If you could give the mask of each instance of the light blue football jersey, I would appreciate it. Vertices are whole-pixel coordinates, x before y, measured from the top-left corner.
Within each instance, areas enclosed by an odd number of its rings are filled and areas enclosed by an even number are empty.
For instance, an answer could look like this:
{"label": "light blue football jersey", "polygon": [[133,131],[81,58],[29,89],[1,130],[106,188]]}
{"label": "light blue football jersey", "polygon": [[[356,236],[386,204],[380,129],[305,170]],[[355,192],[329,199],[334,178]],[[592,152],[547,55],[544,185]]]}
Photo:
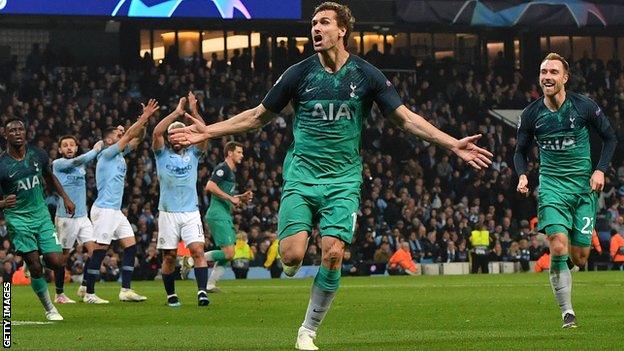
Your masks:
{"label": "light blue football jersey", "polygon": [[96,181],[98,193],[97,198],[94,203],[96,207],[120,210],[122,202],[125,183],[125,177],[127,169],[126,162],[124,156],[131,151],[129,147],[125,148],[124,152],[120,152],[118,143],[117,143],[102,150],[97,156],[96,177]]}
{"label": "light blue football jersey", "polygon": [[[53,173],[58,179],[66,193],[75,205],[75,213],[73,217],[82,217],[87,216],[86,193],[86,182],[85,178],[86,172],[86,165],[97,157],[98,152],[94,150],[90,151],[72,159],[62,158],[54,160],[52,164]],[[63,199],[59,197],[59,201],[57,203],[56,216],[67,218],[72,216],[67,213],[64,204]]]}
{"label": "light blue football jersey", "polygon": [[198,199],[196,187],[198,165],[201,152],[197,147],[193,146],[186,148],[179,154],[173,151],[170,147],[163,147],[154,151],[155,155],[160,190],[159,207],[159,211],[172,212],[192,212],[198,210]]}

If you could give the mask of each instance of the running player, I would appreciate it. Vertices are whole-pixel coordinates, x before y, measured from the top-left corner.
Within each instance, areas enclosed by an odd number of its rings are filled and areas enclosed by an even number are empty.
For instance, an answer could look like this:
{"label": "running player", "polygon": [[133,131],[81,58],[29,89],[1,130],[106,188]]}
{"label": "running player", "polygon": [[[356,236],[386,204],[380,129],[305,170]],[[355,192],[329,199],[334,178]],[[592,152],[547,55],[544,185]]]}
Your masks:
{"label": "running player", "polygon": [[[87,249],[88,256],[87,263],[94,249],[93,226],[87,215],[86,194],[86,165],[94,159],[102,148],[103,141],[96,142],[91,151],[77,157],[78,141],[74,136],[67,135],[61,137],[58,142],[59,152],[63,157],[53,161],[52,166],[54,175],[58,178],[65,191],[76,206],[75,213],[71,215],[66,212],[62,198],[57,204],[55,223],[63,251],[61,268],[55,272],[55,283],[56,291],[55,302],[60,304],[76,302],[64,294],[64,286],[65,266],[70,252],[77,240]],[[84,286],[78,289],[84,290],[86,286],[86,281],[83,275]],[[83,273],[86,277],[86,269]]]}
{"label": "running player", "polygon": [[359,153],[363,120],[369,116],[374,101],[383,113],[408,132],[452,151],[475,169],[482,169],[491,164],[492,154],[474,144],[481,136],[477,135],[458,140],[444,133],[404,106],[392,84],[380,71],[359,57],[350,54],[345,49],[354,21],[348,6],[327,1],[316,8],[311,23],[311,34],[316,54],[291,67],[280,77],[259,106],[245,111],[225,121],[207,126],[196,118],[193,125],[176,131],[173,138],[183,143],[196,143],[209,139],[259,128],[275,117],[291,101],[295,112],[293,132],[294,138],[284,162],[284,182],[280,207],[278,228],[280,241],[280,252],[285,274],[289,276],[295,275],[305,255],[308,236],[316,221],[319,225],[322,241],[322,263],[314,281],[304,322],[299,329],[295,347],[302,350],[316,350],[314,343],[317,329],[331,305],[339,285],[341,264],[345,243],[351,243],[359,205],[362,166]]}
{"label": "running player", "polygon": [[233,195],[236,185],[235,172],[236,166],[242,162],[244,156],[243,151],[243,145],[237,142],[228,142],[224,148],[225,161],[216,166],[204,189],[211,194],[210,206],[204,218],[209,227],[215,244],[219,249],[206,252],[206,260],[216,263],[208,281],[207,292],[219,292],[216,284],[223,274],[226,266],[233,258],[236,235],[232,219],[231,207],[241,205],[251,201],[253,196],[252,192],[248,191],[241,195]]}
{"label": "running player", "polygon": [[[160,189],[158,226],[159,230],[157,247],[163,254],[162,277],[167,295],[167,304],[172,307],[177,307],[181,305],[175,290],[175,283],[174,276],[178,244],[182,239],[190,251],[194,262],[194,271],[198,289],[198,306],[207,306],[209,302],[206,291],[208,272],[207,264],[204,255],[204,236],[203,227],[199,211],[196,185],[199,159],[206,145],[185,147],[177,143],[172,143],[164,138],[164,133],[171,129],[186,126],[181,122],[176,122],[177,118],[184,116],[185,110],[186,98],[181,98],[177,107],[173,112],[159,122],[153,132],[152,146],[155,156]],[[189,99],[196,105],[195,97],[189,92]]]}
{"label": "running player", "polygon": [[4,196],[0,203],[0,207],[4,212],[7,224],[8,233],[18,255],[22,256],[30,271],[32,288],[39,298],[46,311],[45,315],[48,320],[57,321],[64,320],[52,303],[44,275],[44,268],[39,258],[42,253],[46,266],[57,272],[62,265],[61,247],[47,207],[45,203],[43,181],[50,187],[54,188],[59,196],[63,199],[66,213],[72,216],[76,207],[50,169],[48,154],[41,150],[27,145],[25,123],[18,119],[9,119],[5,124],[5,137],[7,141],[7,150],[0,155],[0,195]]}
{"label": "running player", "polygon": [[147,298],[138,294],[131,289],[131,281],[134,267],[136,252],[136,240],[131,226],[121,209],[126,173],[126,163],[124,156],[136,148],[141,141],[145,124],[158,108],[157,102],[153,99],[148,102],[147,106],[143,105],[143,113],[133,125],[124,133],[121,128],[112,128],[107,130],[104,135],[104,142],[106,146],[98,155],[98,161],[96,167],[96,179],[98,195],[91,209],[91,218],[93,222],[96,245],[91,259],[87,268],[87,291],[82,301],[96,304],[109,303],[95,295],[95,284],[99,279],[100,267],[112,240],[119,240],[122,247],[124,248],[121,267],[122,285],[119,295],[120,301],[143,301]]}
{"label": "running player", "polygon": [[[569,267],[566,263],[569,253],[576,265],[584,267],[590,250],[591,238],[594,227],[598,194],[604,186],[604,174],[608,168],[617,143],[616,137],[608,119],[598,105],[587,97],[564,90],[569,77],[569,65],[563,57],[555,53],[549,53],[540,64],[539,83],[545,95],[524,109],[518,121],[517,145],[514,157],[515,168],[519,176],[517,191],[528,195],[527,156],[534,137],[540,150],[538,210],[538,230],[548,234],[551,259],[549,278],[553,292],[561,310],[564,328],[576,328],[576,319],[571,300],[572,281]],[[596,168],[592,173],[589,130],[593,126],[603,139],[602,153]]]}

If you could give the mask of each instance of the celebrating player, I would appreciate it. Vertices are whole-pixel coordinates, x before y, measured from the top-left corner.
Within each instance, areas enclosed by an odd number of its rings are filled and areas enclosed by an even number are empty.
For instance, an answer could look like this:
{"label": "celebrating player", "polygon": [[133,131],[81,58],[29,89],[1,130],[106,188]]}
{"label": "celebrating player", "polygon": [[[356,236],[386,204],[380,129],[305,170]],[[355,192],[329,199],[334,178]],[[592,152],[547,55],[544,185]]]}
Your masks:
{"label": "celebrating player", "polygon": [[348,6],[327,1],[316,8],[311,23],[311,34],[316,54],[291,67],[280,77],[259,106],[241,113],[225,121],[207,126],[196,118],[193,125],[175,131],[173,140],[188,144],[259,128],[277,115],[291,101],[295,112],[293,132],[294,138],[284,162],[284,182],[279,213],[280,252],[286,276],[295,276],[305,255],[308,236],[317,220],[322,238],[322,263],[314,281],[307,311],[295,345],[299,350],[317,350],[314,341],[317,329],[331,305],[339,285],[341,264],[345,243],[351,243],[359,205],[362,165],[359,153],[363,120],[369,117],[373,101],[380,107],[381,111],[410,133],[452,151],[475,169],[487,168],[493,154],[473,144],[481,137],[477,135],[458,140],[442,132],[403,105],[395,89],[380,71],[364,60],[348,53],[345,49],[354,21]]}
{"label": "celebrating player", "polygon": [[[174,275],[178,243],[182,239],[190,251],[194,261],[194,271],[198,289],[198,306],[207,306],[209,302],[206,291],[208,272],[207,264],[204,255],[204,236],[201,218],[198,208],[198,199],[196,187],[199,158],[206,145],[185,147],[178,143],[171,143],[169,140],[165,141],[164,133],[169,130],[186,126],[181,122],[176,122],[176,118],[184,116],[186,99],[181,98],[177,107],[173,112],[158,123],[153,132],[152,146],[155,156],[160,190],[158,228],[159,228],[157,249],[161,250],[163,256],[162,275],[163,281],[167,295],[167,304],[172,307],[180,307],[180,301],[175,292],[175,284]],[[196,102],[191,92],[188,97],[192,99],[192,107]]]}
{"label": "celebrating player", "polygon": [[[616,137],[608,119],[598,105],[589,98],[565,90],[565,84],[569,77],[569,65],[563,57],[555,53],[549,53],[540,65],[539,83],[545,96],[537,100],[524,109],[518,122],[517,146],[514,158],[515,167],[519,177],[517,191],[528,195],[527,156],[534,137],[540,150],[540,164],[538,220],[538,230],[543,231],[548,235],[551,258],[549,277],[553,292],[562,312],[563,328],[576,328],[576,319],[571,300],[572,279],[567,262],[569,252],[575,265],[585,266],[589,254],[598,196],[604,185],[604,174],[608,168],[617,143]],[[589,126],[594,127],[603,139],[602,153],[596,169],[592,172]]]}
{"label": "celebrating player", "polygon": [[207,284],[207,292],[217,292],[216,283],[224,273],[225,267],[233,258],[236,235],[232,221],[231,206],[238,206],[249,202],[253,196],[252,192],[248,191],[241,195],[233,195],[236,183],[235,174],[236,166],[243,161],[243,145],[237,142],[228,142],[224,148],[225,160],[217,165],[213,171],[210,179],[204,189],[212,194],[209,209],[204,217],[211,231],[215,244],[219,249],[206,252],[206,260],[216,262]]}
{"label": "celebrating player", "polygon": [[32,288],[39,298],[45,309],[45,315],[48,320],[59,321],[64,319],[53,304],[50,298],[46,281],[43,275],[44,270],[39,258],[41,253],[47,266],[57,272],[62,266],[61,247],[44,198],[43,179],[50,186],[52,186],[63,200],[66,213],[70,215],[74,214],[75,206],[51,170],[47,154],[43,151],[34,147],[27,146],[25,123],[18,119],[9,119],[5,124],[5,137],[7,141],[7,150],[0,155],[0,193],[4,198],[0,202],[0,207],[4,212],[11,241],[18,255],[22,256],[30,271]]}
{"label": "celebrating player", "polygon": [[138,294],[131,289],[131,283],[136,253],[136,240],[131,226],[121,209],[126,173],[126,163],[124,156],[136,148],[141,141],[145,124],[158,108],[157,102],[153,99],[148,102],[147,106],[143,105],[143,113],[133,125],[124,133],[120,127],[106,130],[104,137],[106,148],[99,153],[96,168],[96,179],[98,195],[91,209],[91,218],[93,222],[96,245],[91,259],[87,268],[87,291],[82,301],[96,304],[109,303],[95,295],[95,284],[99,277],[100,267],[112,240],[119,240],[121,245],[124,249],[121,268],[122,286],[119,295],[120,301],[143,301],[147,298]]}
{"label": "celebrating player", "polygon": [[[86,247],[88,254],[87,263],[94,249],[93,226],[87,215],[85,169],[88,163],[95,159],[102,148],[103,141],[97,142],[89,152],[77,157],[78,141],[74,136],[67,135],[60,138],[58,144],[60,153],[63,157],[53,161],[52,166],[53,172],[76,207],[73,216],[67,213],[62,198],[57,205],[55,223],[63,251],[62,260],[62,265],[55,273],[55,284],[56,290],[55,303],[76,303],[64,294],[64,288],[65,266],[70,252],[77,240]],[[79,289],[79,296],[86,287],[86,280],[83,276],[83,284]],[[83,273],[86,277],[86,268]]]}

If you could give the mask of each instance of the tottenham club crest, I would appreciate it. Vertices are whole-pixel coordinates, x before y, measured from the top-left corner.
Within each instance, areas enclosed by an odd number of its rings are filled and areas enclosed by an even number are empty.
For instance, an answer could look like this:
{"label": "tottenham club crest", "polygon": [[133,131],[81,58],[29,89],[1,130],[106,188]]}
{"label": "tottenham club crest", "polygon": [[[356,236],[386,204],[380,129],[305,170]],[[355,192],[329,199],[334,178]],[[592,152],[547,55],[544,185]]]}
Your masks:
{"label": "tottenham club crest", "polygon": [[350,83],[350,87],[351,91],[350,96],[351,98],[355,98],[356,97],[355,90],[357,87],[354,83]]}

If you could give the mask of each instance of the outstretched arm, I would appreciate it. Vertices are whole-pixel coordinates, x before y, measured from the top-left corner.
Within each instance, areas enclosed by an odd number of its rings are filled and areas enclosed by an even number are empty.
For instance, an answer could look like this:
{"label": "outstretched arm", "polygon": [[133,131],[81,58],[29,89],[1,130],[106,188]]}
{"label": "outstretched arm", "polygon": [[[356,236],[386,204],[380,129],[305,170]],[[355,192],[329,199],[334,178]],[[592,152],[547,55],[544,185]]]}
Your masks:
{"label": "outstretched arm", "polygon": [[94,144],[92,150],[89,151],[77,157],[70,159],[61,158],[54,161],[54,169],[57,170],[62,171],[88,163],[94,159],[102,149],[103,141],[100,140]]}
{"label": "outstretched arm", "polygon": [[118,142],[119,151],[123,151],[128,144],[134,139],[141,136],[141,133],[144,132],[143,128],[149,119],[159,107],[155,99],[150,99],[147,105],[142,104],[143,112],[136,122],[130,127],[128,129],[120,139]]}
{"label": "outstretched arm", "polygon": [[411,111],[406,106],[401,105],[390,114],[390,118],[394,120],[400,127],[418,137],[450,150],[465,161],[475,169],[487,168],[491,163],[492,153],[482,148],[478,147],[475,143],[482,135],[475,135],[459,140],[443,132],[431,124],[421,116]]}
{"label": "outstretched arm", "polygon": [[184,107],[186,103],[186,98],[182,97],[180,99],[176,109],[167,116],[160,121],[155,127],[152,134],[152,149],[157,150],[163,147],[165,140],[164,133],[166,133],[168,126],[176,120],[180,116],[184,115]]}
{"label": "outstretched arm", "polygon": [[[194,117],[198,120],[203,121],[203,119],[199,113],[197,106],[197,100],[193,92],[189,90],[188,96],[189,108],[193,117]],[[209,140],[206,140],[198,144],[198,148],[201,150],[206,150],[209,144]],[[190,122],[193,123],[193,119],[189,119]]]}
{"label": "outstretched arm", "polygon": [[241,133],[260,128],[274,118],[276,114],[268,110],[261,104],[256,107],[242,112],[235,116],[227,120],[207,126],[198,118],[187,115],[187,117],[193,121],[193,124],[187,127],[172,130],[171,134],[171,139],[184,145],[198,144],[206,140],[212,139],[228,135]]}

